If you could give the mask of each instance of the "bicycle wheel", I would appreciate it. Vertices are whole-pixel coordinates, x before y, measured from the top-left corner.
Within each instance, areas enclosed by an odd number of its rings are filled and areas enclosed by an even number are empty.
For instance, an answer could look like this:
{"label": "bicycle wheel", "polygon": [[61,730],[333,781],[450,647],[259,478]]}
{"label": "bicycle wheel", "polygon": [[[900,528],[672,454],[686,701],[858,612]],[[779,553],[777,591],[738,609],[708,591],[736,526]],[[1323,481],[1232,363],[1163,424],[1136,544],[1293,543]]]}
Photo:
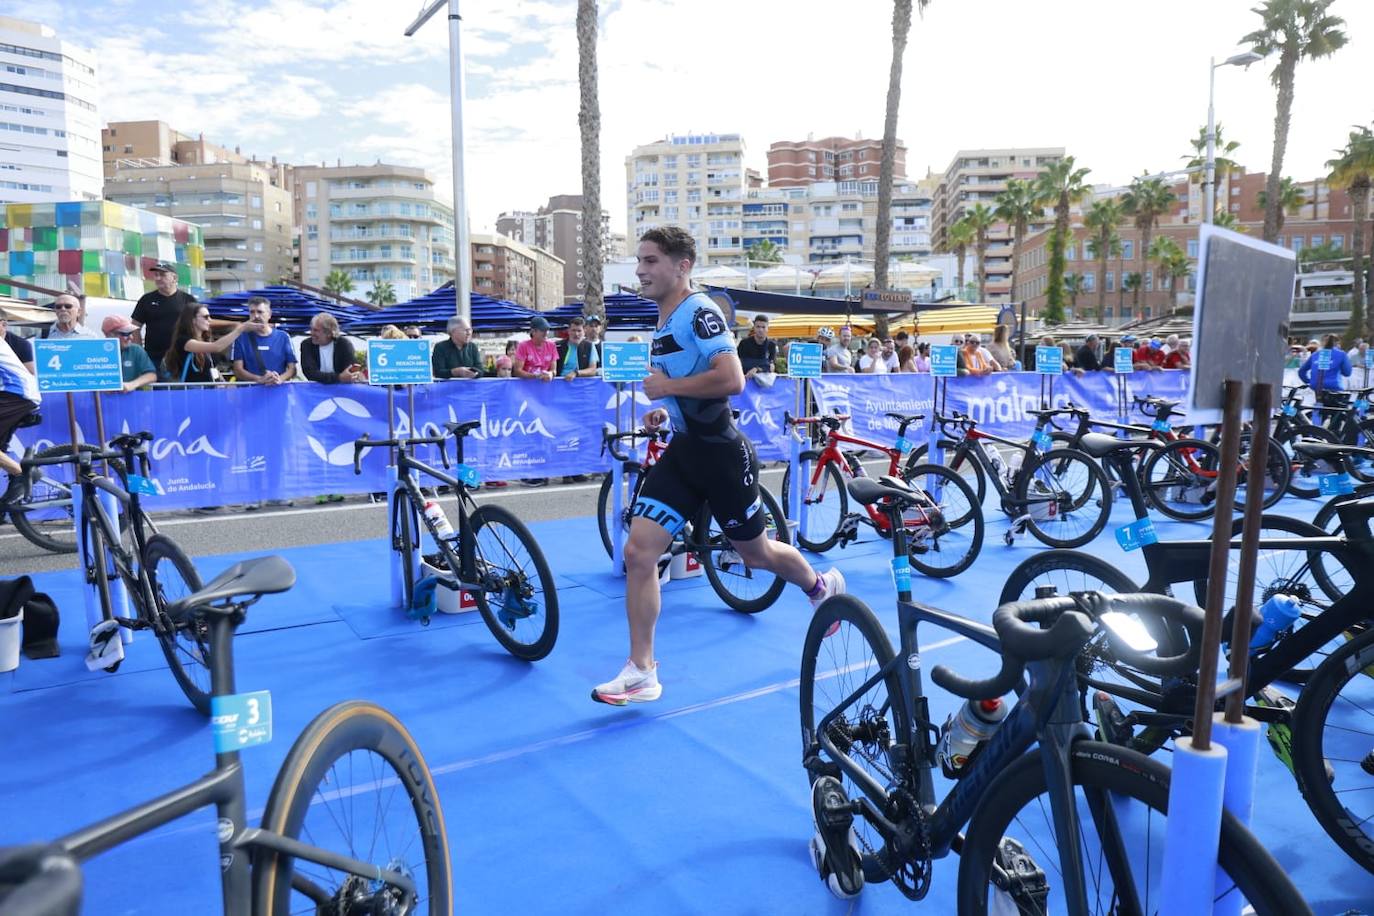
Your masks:
{"label": "bicycle wheel", "polygon": [[[804,511],[807,523],[798,527],[797,542],[799,547],[815,553],[822,553],[834,546],[838,538],[842,522],[848,512],[848,497],[844,476],[834,463],[828,462],[822,467],[820,477],[813,486],[807,481],[807,489],[801,496],[807,502]],[[785,472],[781,491],[785,496],[789,491],[791,470],[790,466]],[[813,462],[818,457],[816,453],[812,453]]]}
{"label": "bicycle wheel", "polygon": [[[813,615],[804,642],[800,681],[800,720],[804,760],[819,755],[823,762],[831,762],[821,748],[817,728],[828,715],[836,713],[825,732],[837,749],[885,788],[900,784],[901,778],[891,770],[889,748],[910,745],[910,721],[904,707],[902,686],[895,668],[842,708],[841,704],[894,658],[894,650],[878,619],[865,603],[853,595],[842,595],[827,599]],[[884,844],[880,833],[862,817],[854,818],[853,828],[865,850],[876,851]],[[840,778],[851,801],[863,796],[863,792],[846,772]]]}
{"label": "bicycle wheel", "polygon": [[[402,562],[406,565],[419,546],[418,522],[412,505],[404,488],[398,488],[393,497],[393,510],[391,524],[392,551],[400,554],[400,558],[393,558],[391,562]],[[414,600],[415,576],[419,574],[417,569],[405,569],[401,575],[405,609],[412,609]]]}
{"label": "bicycle wheel", "polygon": [[145,547],[143,565],[151,584],[155,607],[146,610],[172,674],[190,702],[201,714],[210,715],[211,688],[209,627],[203,615],[194,615],[174,627],[162,614],[167,605],[200,590],[202,581],[194,564],[179,546],[165,535],[158,534],[149,539]]}
{"label": "bicycle wheel", "polygon": [[[1348,593],[1354,584],[1352,575],[1336,558],[1323,551],[1313,551],[1310,558],[1312,575],[1327,598],[1334,602]],[[1354,497],[1340,496],[1329,499],[1313,518],[1313,525],[1328,535],[1339,535],[1343,533],[1343,527],[1338,512],[1338,506]]]}
{"label": "bicycle wheel", "polygon": [[[75,553],[77,548],[77,533],[75,529],[72,490],[74,486],[74,464],[40,467],[38,479],[31,481],[30,497],[19,503],[8,507],[7,511],[18,532],[35,545],[55,553]],[[39,450],[32,457],[38,459],[73,454],[70,444]]]}
{"label": "bicycle wheel", "polygon": [[541,660],[552,650],[558,634],[559,612],[554,577],[536,540],[527,527],[509,511],[495,504],[486,504],[475,509],[471,515],[477,578],[485,586],[474,595],[479,611],[496,640],[513,655],[527,661]]}
{"label": "bicycle wheel", "polygon": [[1016,567],[1008,577],[998,599],[998,604],[1034,599],[1037,587],[1054,586],[1058,595],[1065,596],[1072,592],[1097,591],[1112,593],[1132,593],[1141,591],[1136,583],[1110,563],[1095,556],[1073,550],[1050,550],[1033,555]]}
{"label": "bicycle wheel", "polygon": [[[94,516],[84,516],[83,521],[83,530],[80,544],[81,558],[85,574],[85,581],[95,586],[98,594],[103,620],[112,620],[112,602],[110,580],[115,574],[111,569],[107,553],[107,543],[102,529]],[[112,673],[118,670],[122,662],[122,658],[102,670]],[[122,634],[116,634],[113,638],[122,640]]]}
{"label": "bicycle wheel", "polygon": [[[977,500],[977,504],[981,509],[987,494],[988,483],[985,472],[977,460],[955,456],[957,447],[943,449],[943,459],[940,463],[964,477],[972,476],[973,480],[971,484]],[[908,472],[916,467],[927,463],[928,444],[921,444],[906,459],[905,468]]]}
{"label": "bicycle wheel", "polygon": [[[1319,616],[1330,605],[1317,580],[1314,560],[1322,555],[1320,550],[1287,549],[1261,547],[1257,555],[1252,606],[1258,612],[1266,600],[1277,594],[1287,594],[1297,600],[1302,612],[1290,630],[1280,635],[1273,645],[1277,647],[1285,637]],[[1324,533],[1313,525],[1282,516],[1261,516],[1259,537],[1263,540],[1320,537]],[[1317,665],[1343,643],[1335,639],[1317,650],[1306,660],[1294,666],[1282,678],[1294,683],[1304,683]],[[1228,611],[1235,607],[1239,574],[1238,564],[1229,564],[1223,607]],[[1204,577],[1194,581],[1194,597],[1199,606],[1205,606],[1209,580]],[[1241,535],[1242,519],[1233,521],[1232,537],[1237,543]],[[1229,624],[1222,632],[1222,641],[1230,641]],[[1329,562],[1332,569],[1342,569],[1333,557]]]}
{"label": "bicycle wheel", "polygon": [[1279,443],[1270,437],[1266,455],[1266,469],[1257,476],[1251,468],[1250,451],[1251,436],[1247,433],[1242,436],[1241,449],[1242,468],[1238,478],[1235,496],[1236,511],[1243,511],[1247,497],[1247,492],[1252,480],[1258,480],[1263,492],[1262,507],[1266,509],[1276,504],[1286,493],[1291,481],[1291,463]]}
{"label": "bicycle wheel", "polygon": [[[1157,761],[1119,747],[1085,740],[1075,742],[1070,753],[1070,774],[1081,831],[1080,857],[1089,913],[1159,913],[1170,770]],[[1053,807],[1039,750],[1032,750],[1007,767],[990,783],[970,822],[960,854],[958,882],[958,912],[964,915],[994,912],[1065,913],[1078,911],[1074,901],[1063,900],[1060,847],[1054,830]],[[1261,916],[1311,913],[1310,908],[1263,845],[1233,816],[1224,812],[1216,861],[1228,880],[1215,900],[1240,901],[1237,910],[1248,906]],[[1023,901],[1012,901],[993,878],[1010,851],[1019,861],[1023,855],[1042,870],[1047,883],[1041,895],[1030,893]],[[1020,856],[1010,850],[1012,842],[1021,850]]]}
{"label": "bicycle wheel", "polygon": [[904,470],[904,479],[926,496],[926,504],[907,510],[904,516],[911,565],[928,576],[946,578],[959,574],[968,568],[978,556],[982,546],[985,523],[972,489],[960,475],[948,468],[936,465],[924,465]]}
{"label": "bicycle wheel", "polygon": [[1199,439],[1178,439],[1151,453],[1141,467],[1141,482],[1146,500],[1166,516],[1179,520],[1196,520],[1211,517],[1215,509],[1215,488],[1220,462],[1217,446]]}
{"label": "bicycle wheel", "polygon": [[279,916],[302,912],[415,913],[448,916],[452,910],[451,867],[445,823],[433,778],[418,747],[404,726],[385,709],[357,700],[334,705],[317,716],[297,738],[277,775],[264,812],[262,826],[266,830],[391,871],[399,871],[415,882],[417,894],[412,900],[398,888],[368,876],[359,876],[262,849],[254,850],[254,912]]}
{"label": "bicycle wheel", "polygon": [[1035,457],[1016,475],[1015,498],[1021,501],[1029,515],[1028,528],[1037,539],[1051,547],[1066,548],[1082,546],[1095,538],[1105,527],[1111,511],[1112,493],[1104,472],[1087,454],[1071,449],[1054,449]]}
{"label": "bicycle wheel", "polygon": [[[711,515],[709,505],[703,505],[688,542],[690,551],[693,542],[713,548],[698,553],[705,574],[714,591],[729,607],[742,613],[758,613],[773,605],[786,586],[785,580],[770,572],[753,570],[743,562]],[[760,485],[759,492],[765,519],[764,536],[786,544],[790,542],[786,520],[780,507],[768,489]]]}
{"label": "bicycle wheel", "polygon": [[[597,504],[598,525],[602,542],[608,557],[613,553],[611,518],[613,508],[612,491],[612,475],[608,472],[603,479],[598,493]],[[642,467],[637,464],[623,472],[626,496],[622,508],[622,549],[629,532],[631,509],[642,484],[643,472]]]}
{"label": "bicycle wheel", "polygon": [[1335,435],[1323,427],[1310,424],[1296,424],[1286,428],[1276,440],[1290,461],[1290,479],[1287,492],[1300,498],[1312,499],[1320,495],[1318,477],[1329,472],[1325,462],[1305,456],[1294,449],[1294,441],[1305,440],[1334,443],[1338,441]]}
{"label": "bicycle wheel", "polygon": [[[1351,475],[1361,482],[1367,482],[1374,481],[1374,462],[1367,455],[1356,454],[1345,461],[1346,468]],[[1353,439],[1353,444],[1365,448],[1374,448],[1374,419],[1366,419],[1360,421],[1355,428]]]}

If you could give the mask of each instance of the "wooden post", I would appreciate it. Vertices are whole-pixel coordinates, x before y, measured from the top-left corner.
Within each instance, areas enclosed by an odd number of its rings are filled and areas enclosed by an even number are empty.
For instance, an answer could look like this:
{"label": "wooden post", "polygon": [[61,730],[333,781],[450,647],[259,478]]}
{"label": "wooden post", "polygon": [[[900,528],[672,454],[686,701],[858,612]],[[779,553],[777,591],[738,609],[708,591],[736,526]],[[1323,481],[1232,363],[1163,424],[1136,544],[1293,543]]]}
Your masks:
{"label": "wooden post", "polygon": [[1253,416],[1251,425],[1250,458],[1247,470],[1247,492],[1244,513],[1231,647],[1231,654],[1225,703],[1225,722],[1238,725],[1242,720],[1247,692],[1245,688],[1252,624],[1251,617],[1264,493],[1263,482],[1266,476],[1273,389],[1270,384],[1255,384],[1251,393]]}

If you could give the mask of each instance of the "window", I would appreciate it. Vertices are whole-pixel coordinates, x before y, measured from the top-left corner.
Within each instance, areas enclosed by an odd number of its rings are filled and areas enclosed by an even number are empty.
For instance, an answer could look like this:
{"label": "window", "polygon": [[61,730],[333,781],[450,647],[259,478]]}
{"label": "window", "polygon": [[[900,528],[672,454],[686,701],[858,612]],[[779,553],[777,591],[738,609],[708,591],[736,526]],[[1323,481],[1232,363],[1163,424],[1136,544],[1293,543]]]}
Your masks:
{"label": "window", "polygon": [[1321,247],[1324,243],[1324,236],[1320,234],[1313,234],[1311,237],[1311,247]]}
{"label": "window", "polygon": [[[251,206],[255,208],[262,208],[262,197],[259,195],[251,195]],[[280,209],[278,205],[278,213]]]}
{"label": "window", "polygon": [[259,252],[263,251],[263,243],[260,241],[255,241],[253,244],[253,249],[255,252]]}
{"label": "window", "polygon": [[1339,250],[1344,250],[1345,245],[1344,234],[1333,234],[1331,237],[1331,246]]}
{"label": "window", "polygon": [[262,229],[262,219],[252,219],[252,228],[258,230]]}
{"label": "window", "polygon": [[1123,240],[1121,243],[1122,252],[1121,257],[1124,260],[1134,260],[1134,240]]}
{"label": "window", "polygon": [[307,181],[305,186],[306,196],[312,198],[317,195],[317,181]]}
{"label": "window", "polygon": [[1304,249],[1305,240],[1305,236],[1294,236],[1292,240],[1292,250],[1296,252],[1300,252]]}
{"label": "window", "polygon": [[1109,270],[1105,275],[1105,291],[1110,292],[1115,291],[1115,273]]}
{"label": "window", "polygon": [[1072,242],[1067,242],[1065,249],[1065,260],[1076,260],[1076,245]]}
{"label": "window", "polygon": [[1082,274],[1083,286],[1083,290],[1090,292],[1095,290],[1096,284],[1096,275],[1092,273]]}
{"label": "window", "polygon": [[1153,291],[1153,274],[1152,270],[1146,270],[1144,273],[1143,286],[1143,290],[1148,291]]}
{"label": "window", "polygon": [[1199,244],[1197,239],[1188,239],[1186,244],[1187,250],[1187,257],[1195,259],[1198,257],[1199,249]]}

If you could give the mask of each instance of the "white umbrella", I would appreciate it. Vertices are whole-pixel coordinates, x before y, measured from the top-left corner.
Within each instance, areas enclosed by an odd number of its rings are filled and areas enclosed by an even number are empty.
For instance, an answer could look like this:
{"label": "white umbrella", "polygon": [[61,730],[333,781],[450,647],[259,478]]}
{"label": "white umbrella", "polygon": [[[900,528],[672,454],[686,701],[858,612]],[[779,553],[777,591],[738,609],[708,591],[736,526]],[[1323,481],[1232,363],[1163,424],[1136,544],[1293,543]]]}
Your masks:
{"label": "white umbrella", "polygon": [[744,272],[725,265],[713,265],[693,271],[692,278],[693,282],[699,285],[709,285],[723,287],[744,288],[748,286],[748,277]]}
{"label": "white umbrella", "polygon": [[758,273],[754,278],[755,288],[762,290],[787,291],[810,290],[814,277],[813,272],[793,265],[778,265]]}

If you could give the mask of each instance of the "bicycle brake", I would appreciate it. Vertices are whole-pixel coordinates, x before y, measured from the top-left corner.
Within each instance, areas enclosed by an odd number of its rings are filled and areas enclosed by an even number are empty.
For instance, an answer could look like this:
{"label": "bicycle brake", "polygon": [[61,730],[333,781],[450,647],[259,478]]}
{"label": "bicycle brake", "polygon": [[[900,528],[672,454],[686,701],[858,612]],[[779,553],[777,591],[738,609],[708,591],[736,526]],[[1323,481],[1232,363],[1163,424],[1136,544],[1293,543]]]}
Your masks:
{"label": "bicycle brake", "polygon": [[995,857],[992,878],[994,885],[1011,899],[1013,906],[1009,909],[1023,913],[1045,912],[1049,889],[1045,872],[1036,863],[1017,840],[1005,836],[999,844]]}

